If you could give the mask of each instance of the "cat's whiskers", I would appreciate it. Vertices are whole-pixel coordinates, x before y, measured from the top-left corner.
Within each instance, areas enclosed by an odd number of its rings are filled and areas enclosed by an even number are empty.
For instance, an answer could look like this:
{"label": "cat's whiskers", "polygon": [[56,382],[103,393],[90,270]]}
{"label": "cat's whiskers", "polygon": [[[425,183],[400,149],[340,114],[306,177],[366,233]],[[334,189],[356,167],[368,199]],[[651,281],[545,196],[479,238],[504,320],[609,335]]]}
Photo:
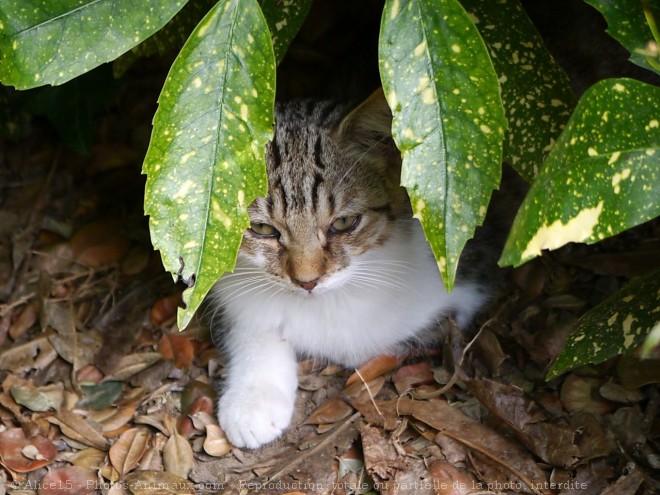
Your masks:
{"label": "cat's whiskers", "polygon": [[387,266],[389,265],[401,267],[410,268],[414,266],[412,262],[407,261],[403,260],[386,260],[376,259],[370,260],[368,259],[364,260],[361,259],[354,261],[354,265],[366,265]]}
{"label": "cat's whiskers", "polygon": [[383,287],[367,283],[364,281],[356,279],[357,280],[351,280],[345,283],[346,285],[354,287],[361,290],[368,289],[375,290],[387,295],[387,290]]}
{"label": "cat's whiskers", "polygon": [[398,273],[406,273],[404,272],[398,272],[387,270],[379,270],[367,269],[358,267],[351,273],[358,275],[372,277],[384,280],[400,282],[398,283],[401,284],[395,287],[403,287],[407,289],[411,289],[408,284],[405,278],[401,277]]}
{"label": "cat's whiskers", "polygon": [[219,287],[213,292],[216,294],[221,295],[234,290],[248,284],[266,281],[265,277],[254,277],[244,278],[236,280],[233,280],[227,283],[221,283]]}
{"label": "cat's whiskers", "polygon": [[250,285],[254,285],[254,283],[249,285],[244,288],[247,290],[242,290],[234,293],[227,299],[223,301],[224,304],[228,304],[238,298],[243,297],[251,293],[256,290],[266,287],[267,288],[272,288],[272,284],[268,281],[262,281],[251,288]]}
{"label": "cat's whiskers", "polygon": [[267,299],[266,303],[270,303],[270,302],[274,297],[275,296],[281,293],[286,288],[285,286],[281,286],[278,290],[271,294],[269,298]]}
{"label": "cat's whiskers", "polygon": [[223,275],[221,279],[224,280],[232,278],[241,277],[243,277],[247,275],[262,275],[264,274],[263,270],[247,270],[239,272],[236,269],[234,272]]}
{"label": "cat's whiskers", "polygon": [[234,285],[222,293],[219,293],[218,296],[222,302],[225,304],[250,291],[258,289],[269,283],[263,279],[261,280],[256,280],[249,282]]}
{"label": "cat's whiskers", "polygon": [[420,297],[421,295],[418,290],[414,287],[404,278],[396,274],[382,270],[380,272],[372,270],[361,269],[357,268],[353,273],[351,278],[358,278],[369,281],[376,284],[395,289],[405,289],[405,291],[412,293]]}

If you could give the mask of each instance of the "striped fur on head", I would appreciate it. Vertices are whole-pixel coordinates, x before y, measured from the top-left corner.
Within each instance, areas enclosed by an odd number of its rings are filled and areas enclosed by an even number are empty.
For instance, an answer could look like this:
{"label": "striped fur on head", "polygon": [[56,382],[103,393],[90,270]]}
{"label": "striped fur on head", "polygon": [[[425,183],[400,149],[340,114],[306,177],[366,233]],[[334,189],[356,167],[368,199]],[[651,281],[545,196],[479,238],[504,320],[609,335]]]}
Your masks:
{"label": "striped fur on head", "polygon": [[[276,106],[275,138],[267,146],[268,197],[256,199],[248,209],[253,228],[246,231],[240,251],[271,275],[295,288],[321,287],[351,262],[351,258],[383,243],[389,236],[394,222],[403,215],[410,215],[405,192],[400,186],[400,155],[390,136],[391,114],[382,93],[378,91],[355,109],[332,102],[299,101]],[[333,223],[342,227],[351,226],[340,230],[334,228]]]}

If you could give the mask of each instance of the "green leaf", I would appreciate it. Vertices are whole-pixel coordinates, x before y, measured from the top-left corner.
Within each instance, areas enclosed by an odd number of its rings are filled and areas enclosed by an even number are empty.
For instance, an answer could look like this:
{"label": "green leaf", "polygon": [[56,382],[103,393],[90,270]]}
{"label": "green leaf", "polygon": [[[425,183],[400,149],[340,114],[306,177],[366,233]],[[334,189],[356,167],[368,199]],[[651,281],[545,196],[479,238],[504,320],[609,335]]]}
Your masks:
{"label": "green leaf", "polygon": [[212,9],[192,33],[171,69],[159,99],[150,146],[143,167],[143,173],[148,175],[145,196],[145,211],[150,217],[151,236],[155,248],[160,250],[165,267],[182,278],[191,287],[184,292],[185,310],[179,312],[179,328],[184,328],[210,288],[223,273],[233,269],[243,231],[249,225],[247,207],[254,197],[266,193],[264,145],[272,137],[274,97],[275,63],[269,31],[256,0],[222,0]]}
{"label": "green leaf", "polygon": [[140,58],[157,55],[163,55],[174,50],[179,51],[194,28],[208,12],[212,6],[216,4],[218,0],[190,0],[162,29],[133,48],[114,61],[113,70],[116,77],[122,76],[134,62]]}
{"label": "green leaf", "polygon": [[504,161],[509,162],[528,182],[536,177],[545,156],[552,146],[566,123],[575,104],[575,98],[571,89],[568,77],[546,49],[543,41],[518,0],[502,0],[495,2],[479,0],[462,0],[462,4],[470,14],[489,49],[493,65],[498,75],[509,129],[504,144]]}
{"label": "green leaf", "polygon": [[0,4],[0,82],[21,89],[32,88],[48,84],[55,85],[61,84],[102,64],[112,60],[156,32],[180,10],[187,0],[145,0],[137,2],[133,0],[3,0]]}
{"label": "green leaf", "polygon": [[408,2],[388,0],[383,13],[379,44],[379,62],[384,91],[394,117],[392,130],[394,139],[403,157],[402,184],[408,189],[415,215],[421,221],[448,290],[452,288],[460,254],[465,244],[473,235],[475,227],[483,222],[492,189],[498,185],[501,173],[502,143],[506,125],[496,76],[485,45],[471,19],[456,0],[412,0]]}
{"label": "green leaf", "polygon": [[584,94],[519,210],[500,260],[501,265],[518,265],[540,254],[542,249],[555,249],[569,242],[584,242],[591,244],[651,219],[660,214],[660,179],[658,175],[660,168],[660,89],[632,79],[611,79],[599,82]]}
{"label": "green leaf", "polygon": [[276,60],[278,64],[282,61],[287,52],[289,46],[301,27],[311,7],[312,0],[261,0],[261,7],[271,33]]}
{"label": "green leaf", "polygon": [[658,30],[658,23],[660,23],[660,5],[649,0],[584,0],[602,13],[608,24],[607,32],[631,53],[630,61],[640,66],[660,74],[660,53],[659,49],[660,37]]}
{"label": "green leaf", "polygon": [[660,320],[660,269],[650,274],[636,279],[605,301],[582,316],[578,321],[576,331],[568,337],[561,352],[548,372],[547,379],[551,379],[570,369],[591,363],[598,364],[612,357],[632,351],[644,342],[645,337]]}

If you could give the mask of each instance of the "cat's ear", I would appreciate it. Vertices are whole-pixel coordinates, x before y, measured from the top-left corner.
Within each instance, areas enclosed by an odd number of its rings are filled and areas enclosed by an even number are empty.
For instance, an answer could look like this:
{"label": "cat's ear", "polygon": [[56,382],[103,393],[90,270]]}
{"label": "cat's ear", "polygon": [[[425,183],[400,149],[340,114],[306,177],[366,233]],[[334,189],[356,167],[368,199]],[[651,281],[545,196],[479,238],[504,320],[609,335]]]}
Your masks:
{"label": "cat's ear", "polygon": [[353,141],[363,142],[366,145],[370,145],[374,142],[382,142],[391,140],[392,114],[384,95],[382,88],[379,88],[364,101],[343,118],[338,129],[341,136],[349,137]]}

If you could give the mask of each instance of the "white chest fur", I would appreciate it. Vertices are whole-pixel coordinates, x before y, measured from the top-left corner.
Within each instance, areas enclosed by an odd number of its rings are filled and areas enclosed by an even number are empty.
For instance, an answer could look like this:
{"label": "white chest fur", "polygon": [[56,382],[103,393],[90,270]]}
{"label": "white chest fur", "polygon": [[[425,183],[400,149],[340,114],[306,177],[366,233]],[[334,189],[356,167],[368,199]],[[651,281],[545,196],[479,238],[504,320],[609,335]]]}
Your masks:
{"label": "white chest fur", "polygon": [[[277,332],[298,353],[306,356],[322,358],[351,367],[357,366],[375,355],[394,351],[397,344],[412,339],[421,331],[434,324],[439,317],[452,314],[460,326],[467,325],[488,296],[471,283],[458,283],[450,295],[446,293],[435,262],[420,225],[415,219],[398,221],[391,237],[382,245],[354,259],[348,268],[330,278],[310,293],[285,287],[275,282],[263,285],[255,284],[253,289],[238,295],[222,289],[225,284],[222,279],[215,288],[235,331],[251,332],[253,337],[264,332]],[[239,268],[251,268],[244,259],[239,259]],[[233,339],[241,340],[241,336],[234,334]],[[232,284],[236,284],[236,277],[230,279]],[[264,274],[264,280],[270,282],[268,276]]]}

